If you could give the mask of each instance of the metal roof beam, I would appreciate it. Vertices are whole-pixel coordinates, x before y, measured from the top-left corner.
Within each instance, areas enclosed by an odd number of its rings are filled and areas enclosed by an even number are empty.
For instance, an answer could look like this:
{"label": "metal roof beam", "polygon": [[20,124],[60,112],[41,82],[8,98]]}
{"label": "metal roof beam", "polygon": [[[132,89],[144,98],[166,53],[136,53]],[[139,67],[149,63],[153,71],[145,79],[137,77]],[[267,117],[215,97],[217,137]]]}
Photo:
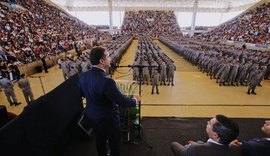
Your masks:
{"label": "metal roof beam", "polygon": [[[120,7],[118,6],[113,8],[113,11],[118,11],[137,10],[171,10],[179,12],[193,12],[193,7],[138,7],[134,6],[128,7]],[[108,11],[109,9],[109,7],[100,6],[88,7],[70,7],[60,6],[65,8],[69,11],[104,11]],[[231,11],[226,8],[199,8],[198,7],[197,12],[228,12]],[[239,7],[238,9],[240,9]]]}

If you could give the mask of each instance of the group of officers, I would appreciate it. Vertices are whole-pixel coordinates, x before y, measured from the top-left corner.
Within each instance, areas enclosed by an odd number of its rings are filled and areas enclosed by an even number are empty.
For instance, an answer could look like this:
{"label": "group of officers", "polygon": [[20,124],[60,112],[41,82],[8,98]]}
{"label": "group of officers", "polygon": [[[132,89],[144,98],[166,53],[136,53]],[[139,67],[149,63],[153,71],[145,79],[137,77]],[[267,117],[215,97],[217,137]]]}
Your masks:
{"label": "group of officers", "polygon": [[[133,80],[138,81],[138,83],[141,79],[143,85],[144,84],[149,85],[151,80],[152,88],[152,92],[150,93],[154,94],[154,88],[156,88],[156,93],[159,94],[158,87],[160,85],[168,86],[170,85],[174,86],[174,71],[176,70],[176,66],[174,64],[173,60],[163,53],[156,43],[154,43],[150,36],[140,36],[138,41],[138,45],[135,56],[135,59],[133,63]],[[143,75],[140,75],[140,69],[141,70],[141,74]]]}
{"label": "group of officers", "polygon": [[262,86],[261,81],[268,78],[270,74],[270,57],[265,53],[256,51],[252,51],[237,49],[225,49],[226,47],[216,47],[187,42],[188,41],[175,41],[180,44],[176,44],[170,42],[171,41],[166,41],[169,45],[174,47],[177,51],[180,54],[187,60],[198,67],[203,73],[206,72],[210,77],[210,79],[214,78],[219,85],[220,86],[237,86],[241,85],[248,86],[247,94],[256,94],[255,90],[257,86]]}
{"label": "group of officers", "polygon": [[65,58],[67,59],[61,58],[58,61],[59,68],[60,67],[62,69],[62,73],[63,73],[64,80],[66,80],[74,75],[78,73],[86,72],[87,71],[91,68],[91,64],[89,59],[88,56],[90,54],[86,53],[84,53],[78,57],[76,57],[70,56]]}
{"label": "group of officers", "polygon": [[[91,64],[89,56],[90,51],[86,51],[81,54],[82,55],[75,56],[69,55],[68,54],[66,58],[61,58],[58,60],[58,64],[61,69],[62,69],[64,80],[66,80],[76,74],[79,73],[79,74],[87,71],[91,69]],[[104,46],[107,50],[111,59],[111,65],[113,66],[117,66],[121,59],[124,53],[131,42],[132,40],[132,36],[125,35],[127,36],[120,36],[116,39],[108,44],[104,44]],[[108,74],[112,75],[115,69],[116,68],[112,67],[106,69]]]}
{"label": "group of officers", "polygon": [[[0,81],[0,85],[4,90],[5,95],[11,107],[13,105],[17,106],[21,104],[21,102],[18,102],[14,91],[14,86],[13,81],[11,81],[5,73],[4,75],[3,73],[2,78]],[[28,79],[27,79],[23,73],[22,75],[21,73],[20,78],[18,81],[18,85],[20,89],[21,89],[25,99],[27,103],[27,104],[34,100],[34,98],[30,83]]]}

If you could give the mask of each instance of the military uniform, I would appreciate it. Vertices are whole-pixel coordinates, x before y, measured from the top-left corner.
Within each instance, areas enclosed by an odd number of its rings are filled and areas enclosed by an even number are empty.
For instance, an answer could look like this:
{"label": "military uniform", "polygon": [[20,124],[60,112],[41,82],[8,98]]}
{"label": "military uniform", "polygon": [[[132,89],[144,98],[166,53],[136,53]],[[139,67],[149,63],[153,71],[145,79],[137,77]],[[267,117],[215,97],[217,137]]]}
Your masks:
{"label": "military uniform", "polygon": [[21,77],[18,82],[18,85],[20,89],[21,87],[24,96],[27,103],[29,103],[34,100],[34,99],[31,87],[28,79],[27,79],[23,77]]}
{"label": "military uniform", "polygon": [[18,105],[22,103],[18,103],[15,95],[13,87],[13,83],[5,77],[1,80],[1,84],[4,89],[5,94],[7,99],[10,104],[11,105],[15,104],[16,107]]}

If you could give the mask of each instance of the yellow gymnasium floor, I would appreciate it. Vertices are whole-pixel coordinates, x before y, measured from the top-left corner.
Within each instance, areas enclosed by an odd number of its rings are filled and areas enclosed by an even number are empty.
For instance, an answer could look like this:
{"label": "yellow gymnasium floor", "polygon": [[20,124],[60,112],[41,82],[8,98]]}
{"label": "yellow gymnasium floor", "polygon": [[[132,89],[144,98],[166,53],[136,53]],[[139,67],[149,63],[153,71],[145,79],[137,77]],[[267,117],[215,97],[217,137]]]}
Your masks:
{"label": "yellow gymnasium floor", "polygon": [[[232,117],[236,117],[255,118],[259,117],[264,118],[270,118],[270,80],[262,82],[263,87],[257,87],[256,91],[258,95],[247,95],[247,87],[234,87],[218,86],[215,82],[215,80],[210,80],[210,78],[198,70],[196,66],[193,66],[186,61],[167,47],[158,41],[155,41],[168,56],[174,60],[176,66],[174,86],[159,86],[160,94],[151,95],[151,86],[144,85],[142,88],[142,94],[143,98],[142,103],[142,116],[167,116],[169,117],[173,116],[180,117],[211,117],[217,114],[223,114]],[[64,81],[61,70],[56,66],[50,69],[49,68],[49,73],[43,73],[32,75],[35,76],[45,76],[41,78],[45,91],[48,92]],[[6,104],[8,111],[18,114],[21,112],[26,104],[21,91],[18,87],[17,83],[15,83],[15,92],[19,102],[22,102],[22,105],[16,106],[9,106],[3,91],[0,92],[0,104]],[[137,40],[133,40],[133,41],[127,52],[123,57],[120,65],[132,65],[137,44]],[[115,79],[128,80],[132,80],[132,71],[128,68],[118,68],[113,77]],[[37,98],[43,94],[39,78],[28,78],[32,86],[35,98]]]}

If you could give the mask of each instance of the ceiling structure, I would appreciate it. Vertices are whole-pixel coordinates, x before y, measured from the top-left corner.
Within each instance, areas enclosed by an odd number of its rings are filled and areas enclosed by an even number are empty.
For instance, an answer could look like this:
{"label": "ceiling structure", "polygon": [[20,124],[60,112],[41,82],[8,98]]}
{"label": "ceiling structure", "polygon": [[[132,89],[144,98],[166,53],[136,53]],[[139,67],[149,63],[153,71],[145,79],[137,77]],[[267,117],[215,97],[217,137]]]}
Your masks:
{"label": "ceiling structure", "polygon": [[[115,11],[138,10],[172,10],[180,12],[193,12],[193,8],[195,0],[110,0],[112,3],[112,10]],[[198,7],[197,12],[226,12],[241,11],[246,9],[262,0],[198,0]],[[64,9],[68,11],[109,11],[109,0],[55,0],[51,0],[51,1]]]}

